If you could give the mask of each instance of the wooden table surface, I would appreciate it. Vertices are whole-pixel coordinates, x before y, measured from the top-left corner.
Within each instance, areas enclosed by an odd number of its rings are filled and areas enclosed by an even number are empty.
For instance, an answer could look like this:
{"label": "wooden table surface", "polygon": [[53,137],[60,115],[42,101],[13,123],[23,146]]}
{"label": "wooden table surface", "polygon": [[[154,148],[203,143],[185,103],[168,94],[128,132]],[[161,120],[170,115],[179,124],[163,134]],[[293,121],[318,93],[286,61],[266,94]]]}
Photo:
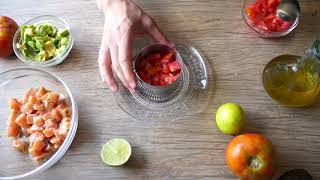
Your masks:
{"label": "wooden table surface", "polygon": [[[283,53],[300,54],[307,48],[320,33],[320,0],[301,0],[302,18],[301,23],[295,32],[287,37],[279,39],[263,39],[258,37],[246,27],[241,15],[241,1],[211,0],[139,0],[138,2],[155,18],[159,25],[172,41],[179,43],[189,44],[199,49],[207,60],[210,71],[210,105],[203,113],[190,115],[174,122],[165,121],[154,122],[135,120],[125,113],[117,106],[112,94],[100,80],[97,62],[99,45],[103,29],[104,18],[102,14],[98,12],[94,0],[48,0],[44,1],[28,0],[0,0],[0,15],[6,15],[15,19],[20,25],[25,21],[38,15],[51,14],[65,18],[71,25],[75,39],[75,46],[66,61],[57,66],[45,69],[58,75],[67,83],[75,95],[79,108],[79,127],[75,138],[70,148],[61,160],[48,170],[33,178],[46,179],[166,179],[209,179],[226,180],[236,179],[228,169],[225,159],[225,151],[227,143],[233,138],[219,132],[215,125],[215,112],[219,105],[230,101],[240,103],[246,111],[248,118],[248,125],[245,131],[260,133],[271,139],[277,151],[280,172],[295,168],[304,168],[311,172],[315,179],[320,179],[320,102],[307,109],[288,109],[277,104],[268,97],[261,84],[261,75],[264,65],[272,58]],[[100,151],[103,144],[108,140],[117,137],[126,138],[133,145],[133,156],[128,165],[121,167],[108,167],[100,160]],[[0,60],[0,71],[18,67],[26,67],[15,56],[7,60]]]}

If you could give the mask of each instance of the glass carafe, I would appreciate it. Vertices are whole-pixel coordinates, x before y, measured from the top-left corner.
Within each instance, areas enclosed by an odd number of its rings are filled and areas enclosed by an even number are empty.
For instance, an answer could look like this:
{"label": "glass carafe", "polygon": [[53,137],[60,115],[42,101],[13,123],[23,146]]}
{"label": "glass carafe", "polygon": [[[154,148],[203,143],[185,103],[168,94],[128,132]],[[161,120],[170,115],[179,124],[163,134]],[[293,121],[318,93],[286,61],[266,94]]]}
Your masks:
{"label": "glass carafe", "polygon": [[317,96],[319,92],[320,88],[320,39],[314,42],[312,47],[308,49],[303,56],[286,55],[282,55],[275,58],[270,61],[265,67],[262,78],[264,87],[266,91],[271,98],[279,103],[288,107],[302,107],[307,106],[313,103]]}

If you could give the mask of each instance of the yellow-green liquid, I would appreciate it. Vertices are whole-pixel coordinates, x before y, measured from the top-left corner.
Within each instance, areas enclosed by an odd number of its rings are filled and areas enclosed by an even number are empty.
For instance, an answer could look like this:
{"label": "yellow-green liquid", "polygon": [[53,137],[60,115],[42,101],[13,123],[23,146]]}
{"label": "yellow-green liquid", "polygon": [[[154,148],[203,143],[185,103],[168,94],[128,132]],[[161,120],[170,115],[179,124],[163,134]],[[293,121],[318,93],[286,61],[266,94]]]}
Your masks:
{"label": "yellow-green liquid", "polygon": [[263,74],[263,84],[266,91],[273,99],[283,105],[290,107],[301,107],[309,105],[313,103],[317,96],[319,92],[319,85],[320,81],[319,72],[315,72],[315,67],[318,62],[314,59],[302,59],[303,63],[298,63],[299,59],[301,62],[301,56],[286,55],[282,55],[275,58],[268,63],[265,68]]}

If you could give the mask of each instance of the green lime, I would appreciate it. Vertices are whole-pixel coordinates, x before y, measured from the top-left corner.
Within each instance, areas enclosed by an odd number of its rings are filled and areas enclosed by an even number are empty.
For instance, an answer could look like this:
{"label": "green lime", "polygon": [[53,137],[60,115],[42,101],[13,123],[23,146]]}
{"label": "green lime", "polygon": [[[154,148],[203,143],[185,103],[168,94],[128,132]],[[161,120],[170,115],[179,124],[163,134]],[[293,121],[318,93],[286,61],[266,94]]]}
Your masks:
{"label": "green lime", "polygon": [[104,144],[104,145],[101,152],[102,161],[111,166],[119,166],[125,164],[129,159],[131,155],[131,147],[130,145],[126,140],[122,139],[113,139]]}
{"label": "green lime", "polygon": [[227,103],[221,106],[220,106],[216,114],[216,123],[218,128],[224,133],[230,135],[235,135],[240,133],[243,129],[246,123],[245,118],[245,114],[243,110],[240,105],[233,103]]}

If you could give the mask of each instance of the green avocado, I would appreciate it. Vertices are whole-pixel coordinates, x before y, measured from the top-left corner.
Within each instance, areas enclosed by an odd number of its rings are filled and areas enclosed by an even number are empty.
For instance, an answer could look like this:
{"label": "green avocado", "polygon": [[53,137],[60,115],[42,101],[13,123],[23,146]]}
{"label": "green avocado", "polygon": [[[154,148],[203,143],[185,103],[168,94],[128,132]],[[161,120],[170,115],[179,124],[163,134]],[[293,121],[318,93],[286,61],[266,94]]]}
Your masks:
{"label": "green avocado", "polygon": [[48,23],[41,23],[43,24],[31,25],[23,25],[21,28],[21,39],[20,43],[17,43],[17,47],[21,52],[24,57],[32,61],[46,61],[52,59],[57,56],[63,53],[66,49],[69,43],[70,33],[68,29],[59,29],[52,24]]}

